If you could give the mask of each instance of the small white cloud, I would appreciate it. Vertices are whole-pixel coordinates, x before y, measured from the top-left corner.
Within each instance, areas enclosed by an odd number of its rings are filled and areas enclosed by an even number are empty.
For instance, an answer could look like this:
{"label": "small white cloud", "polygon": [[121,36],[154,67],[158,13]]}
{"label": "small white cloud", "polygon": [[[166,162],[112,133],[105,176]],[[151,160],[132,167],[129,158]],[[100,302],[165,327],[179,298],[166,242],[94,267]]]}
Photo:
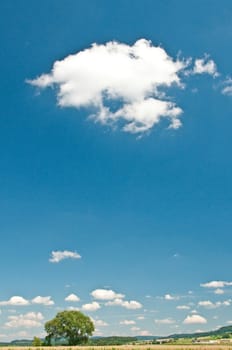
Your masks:
{"label": "small white cloud", "polygon": [[219,295],[224,294],[224,290],[220,288],[217,288],[214,292],[214,293]]}
{"label": "small white cloud", "polygon": [[177,296],[173,296],[169,294],[166,294],[164,297],[164,299],[169,301],[174,300],[179,300],[179,297]]}
{"label": "small white cloud", "polygon": [[135,326],[130,328],[131,330],[131,331],[135,332],[136,330],[136,332],[140,330],[140,328]]}
{"label": "small white cloud", "polygon": [[198,305],[206,308],[212,308],[216,307],[215,304],[208,300],[204,301],[202,301],[198,302]]}
{"label": "small white cloud", "polygon": [[174,324],[175,322],[176,321],[171,318],[166,318],[164,319],[156,319],[155,322],[157,324],[166,324],[166,325],[170,324]]}
{"label": "small white cloud", "polygon": [[52,297],[50,296],[41,297],[43,296],[38,296],[34,298],[34,300],[33,298],[31,302],[34,304],[39,304],[48,306],[53,305],[54,305],[54,301],[50,298]]}
{"label": "small white cloud", "polygon": [[0,305],[5,306],[5,305],[18,306],[25,306],[30,304],[30,302],[22,297],[20,296],[12,296],[9,300],[5,301],[0,301]]}
{"label": "small white cloud", "polygon": [[81,257],[77,252],[65,250],[63,251],[52,251],[51,254],[51,258],[48,260],[53,263],[58,263],[63,260],[66,259],[80,259]]}
{"label": "small white cloud", "polygon": [[197,314],[195,314],[187,316],[183,322],[185,324],[203,324],[207,323],[207,322],[206,318],[203,317]]}
{"label": "small white cloud", "polygon": [[208,74],[214,76],[212,77],[216,77],[219,75],[217,71],[217,67],[215,63],[211,58],[210,60],[206,54],[205,57],[201,59],[196,59],[194,64],[193,73],[194,74]]}
{"label": "small white cloud", "polygon": [[32,312],[30,312],[28,313],[15,316],[9,316],[8,318],[8,322],[5,323],[5,327],[10,328],[26,327],[25,328],[39,327],[43,324],[40,322],[44,319],[43,315],[39,312],[38,313]]}
{"label": "small white cloud", "polygon": [[91,295],[92,297],[98,300],[112,300],[118,298],[124,298],[124,295],[119,293],[114,292],[113,290],[101,289],[97,289],[93,291],[92,290]]}
{"label": "small white cloud", "polygon": [[201,287],[208,288],[223,288],[227,286],[232,286],[232,282],[224,281],[211,281],[206,283],[200,284]]}
{"label": "small white cloud", "polygon": [[194,310],[191,310],[192,315],[193,314],[197,314],[198,313],[197,310],[193,309]]}
{"label": "small white cloud", "polygon": [[120,321],[120,325],[134,325],[135,323],[135,321],[131,320],[122,320],[124,321]]}
{"label": "small white cloud", "polygon": [[82,305],[82,310],[87,311],[95,311],[101,308],[100,304],[97,302],[93,301],[92,303],[89,303]]}
{"label": "small white cloud", "polygon": [[142,308],[142,304],[137,301],[133,300],[129,301],[124,301],[122,305],[124,307],[128,309],[138,309]]}
{"label": "small white cloud", "polygon": [[73,294],[68,295],[65,299],[65,301],[70,302],[79,302],[80,300],[80,299],[77,295],[72,293]]}
{"label": "small white cloud", "polygon": [[104,327],[108,326],[108,323],[102,320],[98,319],[97,320],[93,319],[91,320],[93,321],[95,326],[98,327]]}
{"label": "small white cloud", "polygon": [[189,310],[190,308],[190,306],[186,305],[178,305],[176,308],[179,310]]}

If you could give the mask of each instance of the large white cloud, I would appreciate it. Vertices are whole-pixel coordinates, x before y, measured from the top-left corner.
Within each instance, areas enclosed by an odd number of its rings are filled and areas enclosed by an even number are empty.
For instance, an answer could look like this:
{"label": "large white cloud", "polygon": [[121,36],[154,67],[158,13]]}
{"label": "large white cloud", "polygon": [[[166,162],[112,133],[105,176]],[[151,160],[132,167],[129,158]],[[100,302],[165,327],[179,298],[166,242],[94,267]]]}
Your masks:
{"label": "large white cloud", "polygon": [[63,260],[66,259],[79,259],[82,257],[76,252],[65,250],[63,251],[53,251],[51,252],[51,256],[49,260],[50,262],[54,263],[58,263]]}
{"label": "large white cloud", "polygon": [[204,317],[197,314],[195,314],[187,316],[183,322],[185,324],[203,324],[207,323],[206,317],[205,319]]}
{"label": "large white cloud", "polygon": [[39,327],[43,324],[40,322],[44,319],[43,315],[39,312],[37,313],[33,312],[29,312],[29,313],[11,316],[8,317],[8,321],[5,323],[5,327],[10,328],[26,327],[25,328]]}
{"label": "large white cloud", "polygon": [[[100,45],[94,44],[89,48],[55,62],[50,73],[44,74],[33,80],[28,80],[29,83],[40,88],[56,86],[58,88],[57,99],[60,107],[91,108],[93,119],[103,124],[114,124],[120,120],[123,124],[122,129],[127,132],[134,133],[141,133],[150,129],[163,118],[168,119],[170,128],[178,128],[182,125],[179,117],[183,111],[176,104],[169,99],[164,91],[171,86],[182,87],[181,80],[181,74],[187,66],[187,61],[170,57],[164,49],[158,46],[153,46],[151,42],[143,38],[131,45],[115,42],[110,42]],[[198,68],[196,73],[200,72]]]}
{"label": "large white cloud", "polygon": [[102,289],[97,289],[91,292],[91,297],[92,295],[95,299],[102,300],[112,300],[118,298],[123,298],[124,296],[123,294],[117,293],[112,290]]}

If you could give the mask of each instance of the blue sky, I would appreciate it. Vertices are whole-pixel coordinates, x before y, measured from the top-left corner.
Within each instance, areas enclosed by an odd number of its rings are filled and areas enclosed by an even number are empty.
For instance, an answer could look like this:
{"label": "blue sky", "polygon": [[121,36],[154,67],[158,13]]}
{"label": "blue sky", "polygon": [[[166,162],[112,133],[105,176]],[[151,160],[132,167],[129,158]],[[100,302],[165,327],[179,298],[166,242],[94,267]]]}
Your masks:
{"label": "blue sky", "polygon": [[180,332],[211,329],[231,323],[232,291],[230,264],[231,255],[232,163],[230,154],[232,122],[231,118],[232,96],[231,64],[232,1],[129,1],[35,1],[0,1],[1,62],[0,175],[1,244],[0,341],[44,335],[42,325],[61,309],[78,308],[92,317],[96,324],[96,335],[162,335]]}

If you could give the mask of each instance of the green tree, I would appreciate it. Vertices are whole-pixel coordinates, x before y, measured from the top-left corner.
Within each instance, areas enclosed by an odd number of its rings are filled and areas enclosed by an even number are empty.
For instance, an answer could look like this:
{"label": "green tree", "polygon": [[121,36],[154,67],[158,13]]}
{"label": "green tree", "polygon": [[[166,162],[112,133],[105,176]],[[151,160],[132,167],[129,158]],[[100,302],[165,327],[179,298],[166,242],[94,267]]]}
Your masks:
{"label": "green tree", "polygon": [[38,347],[42,345],[42,343],[41,339],[35,336],[33,339],[32,344],[32,346],[34,346]]}
{"label": "green tree", "polygon": [[46,338],[48,345],[50,345],[52,339],[61,338],[65,338],[69,345],[74,345],[83,344],[87,342],[89,336],[91,336],[94,330],[94,325],[90,318],[79,311],[75,311],[63,311],[56,314],[55,318],[45,323],[45,329],[48,334]]}

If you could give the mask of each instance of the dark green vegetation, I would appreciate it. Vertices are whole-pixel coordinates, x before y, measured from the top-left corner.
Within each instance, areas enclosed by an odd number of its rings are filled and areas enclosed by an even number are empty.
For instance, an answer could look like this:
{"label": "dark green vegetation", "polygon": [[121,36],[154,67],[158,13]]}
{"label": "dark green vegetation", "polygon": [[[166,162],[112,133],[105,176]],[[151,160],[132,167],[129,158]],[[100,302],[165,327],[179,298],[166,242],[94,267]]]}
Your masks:
{"label": "dark green vegetation", "polygon": [[134,342],[136,342],[139,340],[135,337],[124,337],[116,336],[113,336],[109,337],[105,337],[91,338],[89,341],[89,345],[96,346],[102,346],[117,345],[121,345],[130,344]]}
{"label": "dark green vegetation", "polygon": [[78,345],[87,343],[89,336],[91,336],[94,331],[94,325],[90,318],[79,311],[75,311],[63,311],[58,313],[55,318],[45,323],[45,329],[48,334],[45,339],[45,343],[48,345],[52,345],[52,340],[56,340],[57,338],[61,338],[65,339],[68,345]]}

